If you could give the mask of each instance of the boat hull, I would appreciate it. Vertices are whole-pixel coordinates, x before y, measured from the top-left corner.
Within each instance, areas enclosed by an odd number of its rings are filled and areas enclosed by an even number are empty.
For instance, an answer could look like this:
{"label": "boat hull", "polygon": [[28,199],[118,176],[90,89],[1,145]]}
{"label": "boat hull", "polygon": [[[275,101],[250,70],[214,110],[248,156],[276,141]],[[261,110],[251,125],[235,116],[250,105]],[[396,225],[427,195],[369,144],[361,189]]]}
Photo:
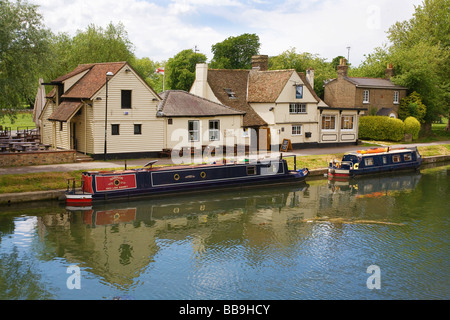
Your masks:
{"label": "boat hull", "polygon": [[[131,170],[119,172],[92,172],[83,173],[83,194],[90,196],[92,201],[111,201],[117,199],[154,196],[170,194],[197,192],[213,189],[236,187],[252,187],[250,186],[300,182],[305,180],[308,173],[307,169],[296,171],[289,171],[285,160],[255,164],[226,165],[206,166],[141,170]],[[71,205],[76,204],[79,199],[71,197],[69,193],[66,198],[66,204]]]}

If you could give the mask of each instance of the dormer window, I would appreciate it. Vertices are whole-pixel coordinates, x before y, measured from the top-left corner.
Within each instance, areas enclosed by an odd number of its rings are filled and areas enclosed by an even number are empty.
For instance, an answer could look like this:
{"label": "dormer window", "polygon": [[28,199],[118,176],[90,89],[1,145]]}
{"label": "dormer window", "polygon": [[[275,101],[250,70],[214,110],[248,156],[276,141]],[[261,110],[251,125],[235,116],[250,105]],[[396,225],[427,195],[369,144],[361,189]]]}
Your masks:
{"label": "dormer window", "polygon": [[229,99],[236,99],[235,93],[231,90],[233,89],[227,88],[224,89],[227,94]]}

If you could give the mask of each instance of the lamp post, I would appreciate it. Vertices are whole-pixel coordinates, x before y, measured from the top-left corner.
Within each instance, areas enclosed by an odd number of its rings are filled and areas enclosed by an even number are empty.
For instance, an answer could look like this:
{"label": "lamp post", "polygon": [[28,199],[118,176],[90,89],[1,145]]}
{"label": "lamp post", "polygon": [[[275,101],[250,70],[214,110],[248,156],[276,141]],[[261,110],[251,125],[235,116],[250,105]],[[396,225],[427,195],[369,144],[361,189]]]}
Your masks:
{"label": "lamp post", "polygon": [[107,72],[106,75],[106,92],[105,111],[105,131],[104,150],[104,159],[106,162],[107,158],[107,123],[108,105],[108,83],[110,79],[114,74],[111,72]]}

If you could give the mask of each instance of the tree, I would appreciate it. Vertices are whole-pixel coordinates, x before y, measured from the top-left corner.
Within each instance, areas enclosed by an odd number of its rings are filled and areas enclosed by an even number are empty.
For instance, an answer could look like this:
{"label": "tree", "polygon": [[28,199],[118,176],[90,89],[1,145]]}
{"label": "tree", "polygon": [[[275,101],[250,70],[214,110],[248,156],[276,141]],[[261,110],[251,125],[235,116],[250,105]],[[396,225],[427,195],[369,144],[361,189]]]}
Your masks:
{"label": "tree", "polygon": [[424,118],[426,114],[426,106],[422,102],[421,96],[417,92],[413,92],[408,96],[402,99],[400,103],[398,115],[401,120],[404,120],[409,117],[413,117],[419,121],[420,123],[424,123]]}
{"label": "tree", "polygon": [[324,91],[323,85],[324,81],[336,76],[336,69],[333,69],[332,65],[317,55],[305,52],[303,53],[297,53],[295,47],[285,51],[279,55],[269,59],[269,69],[273,70],[294,69],[298,72],[305,72],[309,68],[313,68],[315,77],[314,82],[314,89],[319,97],[323,97]]}
{"label": "tree", "polygon": [[211,68],[226,69],[247,69],[251,68],[252,56],[259,54],[260,45],[259,38],[256,34],[250,34],[246,33],[235,37],[230,37],[223,41],[212,45],[212,52],[214,55],[210,64]]}
{"label": "tree", "polygon": [[41,72],[49,62],[50,40],[51,32],[40,22],[44,19],[37,11],[37,6],[28,4],[19,0],[14,3],[5,0],[0,1],[0,47],[0,118],[7,115],[14,119],[16,109],[21,107],[25,104],[31,104],[35,97],[37,88],[39,84],[38,80]]}
{"label": "tree", "polygon": [[173,57],[168,60],[165,68],[167,89],[189,91],[195,79],[195,71],[197,63],[206,63],[207,57],[203,54],[194,52],[192,49],[187,49],[180,52]]}
{"label": "tree", "polygon": [[132,65],[135,70],[140,74],[149,86],[153,88],[157,92],[163,92],[163,77],[155,72],[156,68],[163,66],[166,62],[155,62],[148,58],[149,57],[145,57],[140,59],[135,59]]}
{"label": "tree", "polygon": [[51,80],[73,70],[79,64],[108,62],[127,61],[132,65],[135,59],[134,52],[134,46],[128,38],[128,34],[121,22],[116,25],[110,23],[105,29],[92,24],[88,26],[86,30],[78,30],[76,35],[72,39],[68,34],[62,33],[52,37],[52,63],[45,75],[47,79]]}
{"label": "tree", "polygon": [[448,9],[450,5],[450,0],[424,0],[422,5],[416,7],[413,17],[408,20],[394,24],[388,31],[388,38],[391,44],[382,48],[377,48],[374,54],[368,56],[360,69],[365,75],[370,77],[375,75],[384,76],[381,72],[385,69],[387,63],[393,63],[395,71],[395,75],[391,80],[396,84],[408,87],[411,92],[415,91],[420,94],[427,109],[422,128],[429,132],[431,128],[431,122],[437,119],[442,115],[450,113],[450,85],[448,75],[450,71],[450,36],[450,25],[448,17]]}
{"label": "tree", "polygon": [[[343,56],[337,56],[334,58],[333,59],[330,64],[333,69],[333,70],[337,70],[337,66],[341,64],[340,63],[341,59],[345,59],[348,60]],[[352,65],[347,61],[348,62],[346,62],[349,67]]]}

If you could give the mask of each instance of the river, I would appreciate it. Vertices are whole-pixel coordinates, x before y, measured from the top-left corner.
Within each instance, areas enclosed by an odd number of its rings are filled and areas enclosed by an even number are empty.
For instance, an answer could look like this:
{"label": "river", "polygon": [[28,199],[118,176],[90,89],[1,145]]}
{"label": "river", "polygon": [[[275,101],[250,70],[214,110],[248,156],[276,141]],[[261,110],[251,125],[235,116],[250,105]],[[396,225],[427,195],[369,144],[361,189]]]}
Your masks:
{"label": "river", "polygon": [[311,180],[299,185],[218,192],[209,191],[193,196],[174,195],[170,197],[94,206],[83,210],[67,208],[56,202],[38,202],[0,208],[0,300],[30,299],[89,300],[131,299],[176,300],[193,299],[282,300],[363,299],[450,299],[449,264],[449,228],[450,164],[417,172],[364,178],[348,181]]}

